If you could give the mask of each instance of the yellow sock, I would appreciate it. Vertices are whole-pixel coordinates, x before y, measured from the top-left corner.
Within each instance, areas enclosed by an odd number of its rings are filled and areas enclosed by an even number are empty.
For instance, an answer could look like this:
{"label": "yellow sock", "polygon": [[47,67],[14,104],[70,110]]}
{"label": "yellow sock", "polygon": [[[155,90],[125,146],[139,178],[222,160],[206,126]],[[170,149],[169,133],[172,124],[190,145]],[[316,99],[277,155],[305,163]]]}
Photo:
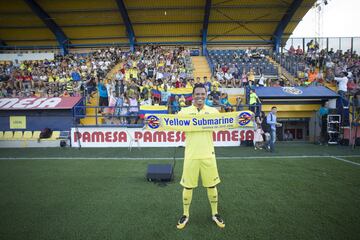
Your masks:
{"label": "yellow sock", "polygon": [[184,188],[183,191],[183,215],[190,217],[189,216],[189,210],[192,198],[193,189],[188,189]]}
{"label": "yellow sock", "polygon": [[215,187],[213,188],[207,188],[207,192],[209,201],[210,203],[212,214],[213,215],[218,214],[218,208],[217,210],[218,204],[218,195],[217,188]]}

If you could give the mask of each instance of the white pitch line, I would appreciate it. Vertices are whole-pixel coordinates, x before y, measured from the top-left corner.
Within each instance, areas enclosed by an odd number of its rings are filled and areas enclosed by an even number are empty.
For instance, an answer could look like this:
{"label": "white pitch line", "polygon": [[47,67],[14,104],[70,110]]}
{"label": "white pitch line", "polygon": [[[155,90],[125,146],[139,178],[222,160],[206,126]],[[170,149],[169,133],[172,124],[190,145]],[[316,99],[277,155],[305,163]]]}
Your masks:
{"label": "white pitch line", "polygon": [[332,156],[331,158],[341,161],[349,163],[355,165],[360,166],[360,163],[355,162],[344,159],[341,157],[345,157],[347,156],[335,157],[337,156]]}
{"label": "white pitch line", "polygon": [[[158,158],[154,158],[136,157],[133,158],[129,157],[118,158],[110,157],[13,157],[15,158],[7,157],[0,157],[0,160],[173,160],[173,158],[172,157],[162,158],[163,157]],[[340,158],[345,157],[359,157],[360,159],[360,155],[337,156],[333,156],[329,155],[328,156],[322,155],[302,155],[298,156],[260,156],[236,157],[230,156],[232,157],[217,157],[216,159],[222,160],[229,159],[238,159],[242,160],[253,159],[287,159],[308,158],[334,158],[340,160]],[[177,156],[176,160],[180,160],[184,158],[178,158]],[[353,162],[342,159],[342,160],[353,163],[355,162]],[[354,164],[358,165],[357,163]]]}

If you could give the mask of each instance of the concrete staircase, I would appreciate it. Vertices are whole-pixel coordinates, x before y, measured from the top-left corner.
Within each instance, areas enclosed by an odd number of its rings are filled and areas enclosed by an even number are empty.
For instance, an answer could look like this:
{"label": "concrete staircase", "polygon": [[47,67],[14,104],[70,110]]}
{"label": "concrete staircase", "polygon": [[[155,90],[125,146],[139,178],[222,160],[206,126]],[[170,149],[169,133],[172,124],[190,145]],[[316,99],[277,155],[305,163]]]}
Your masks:
{"label": "concrete staircase", "polygon": [[289,79],[289,82],[293,84],[296,83],[297,79],[296,77],[295,77],[291,74],[283,67],[279,65],[280,69],[281,68],[280,72],[281,70],[281,75],[285,77],[288,81]]}
{"label": "concrete staircase", "polygon": [[[92,117],[87,117],[80,119],[80,124],[85,125],[96,125],[96,119],[95,115],[97,115],[97,118],[98,124],[102,122],[103,120],[102,115],[97,113],[96,108],[86,108],[86,116],[90,116]],[[89,100],[91,101],[87,103],[86,106],[91,107],[97,106],[98,104],[98,93],[92,95],[93,97]]]}
{"label": "concrete staircase", "polygon": [[208,64],[207,60],[205,56],[194,56],[192,57],[191,57],[194,69],[193,74],[195,80],[199,76],[202,82],[204,76],[206,76],[209,80],[211,76],[211,70]]}
{"label": "concrete staircase", "polygon": [[[80,120],[80,124],[85,125],[96,125],[96,117],[97,119],[97,124],[102,124],[104,121],[104,119],[102,115],[98,113],[96,108],[87,108],[86,111],[86,115],[89,116],[93,116],[91,117],[86,117]],[[105,78],[106,79],[112,79],[121,68],[123,64],[124,63],[120,63],[116,65],[115,65],[113,69],[109,71]],[[95,93],[94,93],[92,98],[90,99],[90,103],[87,103],[87,106],[98,106],[98,92],[97,92]],[[94,116],[96,115],[97,117]]]}
{"label": "concrete staircase", "polygon": [[286,79],[292,84],[296,83],[297,78],[295,77],[290,73],[283,67],[273,59],[270,57],[268,57],[269,61],[277,68],[278,68],[278,74]]}

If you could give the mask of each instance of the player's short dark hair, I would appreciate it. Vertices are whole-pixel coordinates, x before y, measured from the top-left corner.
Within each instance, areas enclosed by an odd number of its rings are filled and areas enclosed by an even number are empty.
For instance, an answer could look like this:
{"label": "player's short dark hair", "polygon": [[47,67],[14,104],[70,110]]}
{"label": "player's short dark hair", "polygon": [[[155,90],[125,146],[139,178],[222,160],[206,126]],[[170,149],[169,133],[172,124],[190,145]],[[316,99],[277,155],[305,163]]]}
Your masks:
{"label": "player's short dark hair", "polygon": [[276,108],[278,107],[274,106],[270,109],[278,109]]}
{"label": "player's short dark hair", "polygon": [[206,88],[205,85],[201,83],[197,83],[196,85],[195,83],[192,94],[194,94],[196,88],[204,88],[206,92]]}

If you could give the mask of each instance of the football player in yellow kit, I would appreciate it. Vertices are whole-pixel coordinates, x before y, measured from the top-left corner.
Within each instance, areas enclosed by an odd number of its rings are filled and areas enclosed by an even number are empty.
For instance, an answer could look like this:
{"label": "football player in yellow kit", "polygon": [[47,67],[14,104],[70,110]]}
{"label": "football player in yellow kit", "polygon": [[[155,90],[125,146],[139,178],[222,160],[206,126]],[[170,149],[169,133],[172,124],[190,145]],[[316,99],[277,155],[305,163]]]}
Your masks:
{"label": "football player in yellow kit", "polygon": [[[183,214],[177,224],[177,229],[183,229],[189,221],[189,210],[192,197],[193,189],[198,186],[198,178],[200,174],[203,186],[207,188],[207,192],[210,203],[212,215],[212,219],[220,228],[224,228],[225,224],[223,220],[220,216],[217,209],[218,201],[218,194],[216,186],[220,181],[217,168],[213,139],[213,131],[198,131],[196,132],[185,132],[186,136],[185,145],[185,153],[182,177],[180,183],[183,187]],[[182,109],[178,114],[180,115],[198,115],[218,113],[218,109],[204,105],[207,94],[207,90],[203,84],[196,84],[193,89],[193,105]]]}

